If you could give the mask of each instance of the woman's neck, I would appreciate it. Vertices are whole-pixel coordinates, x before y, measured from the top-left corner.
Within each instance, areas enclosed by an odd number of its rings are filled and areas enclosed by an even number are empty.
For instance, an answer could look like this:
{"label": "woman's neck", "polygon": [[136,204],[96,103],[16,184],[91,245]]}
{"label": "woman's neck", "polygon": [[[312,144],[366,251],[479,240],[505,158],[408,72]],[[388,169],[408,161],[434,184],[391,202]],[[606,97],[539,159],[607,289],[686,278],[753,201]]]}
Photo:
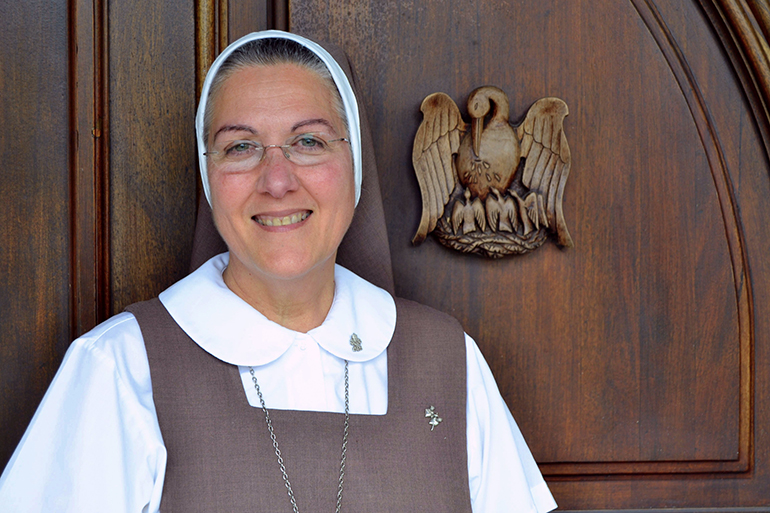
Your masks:
{"label": "woman's neck", "polygon": [[304,276],[292,279],[267,278],[254,273],[232,261],[224,271],[223,278],[229,289],[270,320],[291,330],[304,333],[321,325],[329,312],[335,294],[334,271],[333,259],[331,264],[315,270]]}

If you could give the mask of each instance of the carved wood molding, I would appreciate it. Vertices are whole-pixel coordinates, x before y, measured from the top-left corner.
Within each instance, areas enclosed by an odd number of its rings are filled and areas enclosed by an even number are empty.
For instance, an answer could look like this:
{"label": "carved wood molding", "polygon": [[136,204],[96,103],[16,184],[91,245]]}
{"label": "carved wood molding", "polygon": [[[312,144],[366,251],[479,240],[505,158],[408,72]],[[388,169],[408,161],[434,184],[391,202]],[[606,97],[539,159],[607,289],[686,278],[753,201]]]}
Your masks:
{"label": "carved wood molding", "polygon": [[770,155],[770,47],[767,40],[770,33],[770,7],[764,0],[699,0],[721,40],[743,85],[745,91],[753,107],[753,112],[761,131],[767,153]]}
{"label": "carved wood molding", "polygon": [[734,42],[739,49],[742,57],[750,71],[755,86],[759,93],[765,118],[770,118],[770,48],[765,38],[770,30],[770,10],[766,3],[755,0],[712,0],[730,29]]}
{"label": "carved wood molding", "polygon": [[108,317],[110,305],[109,202],[108,184],[109,172],[109,128],[108,59],[107,2],[103,0],[76,0],[70,11],[70,24],[73,28],[69,49],[71,154],[70,167],[70,224],[73,242],[70,256],[72,271],[71,310],[71,338],[77,337]]}

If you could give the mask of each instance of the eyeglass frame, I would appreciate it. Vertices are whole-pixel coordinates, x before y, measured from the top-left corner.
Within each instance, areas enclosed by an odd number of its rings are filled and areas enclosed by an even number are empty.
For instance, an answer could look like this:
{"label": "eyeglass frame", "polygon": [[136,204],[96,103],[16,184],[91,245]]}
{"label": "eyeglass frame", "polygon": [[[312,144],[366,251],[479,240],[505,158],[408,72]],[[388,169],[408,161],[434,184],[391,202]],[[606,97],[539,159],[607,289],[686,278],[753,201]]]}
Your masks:
{"label": "eyeglass frame", "polygon": [[[235,140],[228,144],[239,143],[249,143],[253,144],[257,147],[262,149],[262,153],[259,159],[253,166],[261,164],[265,157],[269,148],[280,148],[283,155],[289,162],[299,166],[306,166],[315,164],[303,164],[291,159],[291,155],[289,149],[304,136],[311,136],[314,138],[319,139],[328,146],[332,143],[337,142],[346,142],[350,145],[350,139],[343,137],[330,140],[326,140],[318,134],[311,132],[299,134],[290,139],[293,142],[281,145],[276,144],[266,145],[253,141],[245,140]],[[221,154],[225,155],[226,151],[207,151],[202,154],[207,157]]]}

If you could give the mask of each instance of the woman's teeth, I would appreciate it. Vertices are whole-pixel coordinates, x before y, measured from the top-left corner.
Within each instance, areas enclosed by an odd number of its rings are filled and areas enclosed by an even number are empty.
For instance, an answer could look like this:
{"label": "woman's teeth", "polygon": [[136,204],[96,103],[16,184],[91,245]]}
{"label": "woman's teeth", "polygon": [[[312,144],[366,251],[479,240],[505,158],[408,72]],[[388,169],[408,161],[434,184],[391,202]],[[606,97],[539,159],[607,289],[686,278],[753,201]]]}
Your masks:
{"label": "woman's teeth", "polygon": [[310,212],[305,212],[303,213],[298,213],[283,217],[279,218],[275,217],[257,217],[256,220],[259,224],[266,226],[284,226],[294,224],[302,221],[306,219],[310,214]]}

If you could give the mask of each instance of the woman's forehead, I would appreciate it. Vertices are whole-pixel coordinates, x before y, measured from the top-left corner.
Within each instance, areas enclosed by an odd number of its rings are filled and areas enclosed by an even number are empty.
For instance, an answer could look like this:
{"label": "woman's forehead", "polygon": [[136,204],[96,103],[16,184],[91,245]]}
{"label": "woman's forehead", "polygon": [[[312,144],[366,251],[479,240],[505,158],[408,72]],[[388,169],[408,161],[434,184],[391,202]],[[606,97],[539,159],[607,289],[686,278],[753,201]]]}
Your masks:
{"label": "woman's forehead", "polygon": [[[212,103],[213,125],[212,132],[216,133],[222,124],[257,122],[262,123],[282,123],[290,127],[313,124],[326,125],[335,132],[345,129],[339,116],[330,80],[325,79],[313,71],[295,64],[279,64],[275,65],[250,66],[233,72],[224,82],[214,98],[209,98]],[[261,127],[252,127],[259,132]]]}

